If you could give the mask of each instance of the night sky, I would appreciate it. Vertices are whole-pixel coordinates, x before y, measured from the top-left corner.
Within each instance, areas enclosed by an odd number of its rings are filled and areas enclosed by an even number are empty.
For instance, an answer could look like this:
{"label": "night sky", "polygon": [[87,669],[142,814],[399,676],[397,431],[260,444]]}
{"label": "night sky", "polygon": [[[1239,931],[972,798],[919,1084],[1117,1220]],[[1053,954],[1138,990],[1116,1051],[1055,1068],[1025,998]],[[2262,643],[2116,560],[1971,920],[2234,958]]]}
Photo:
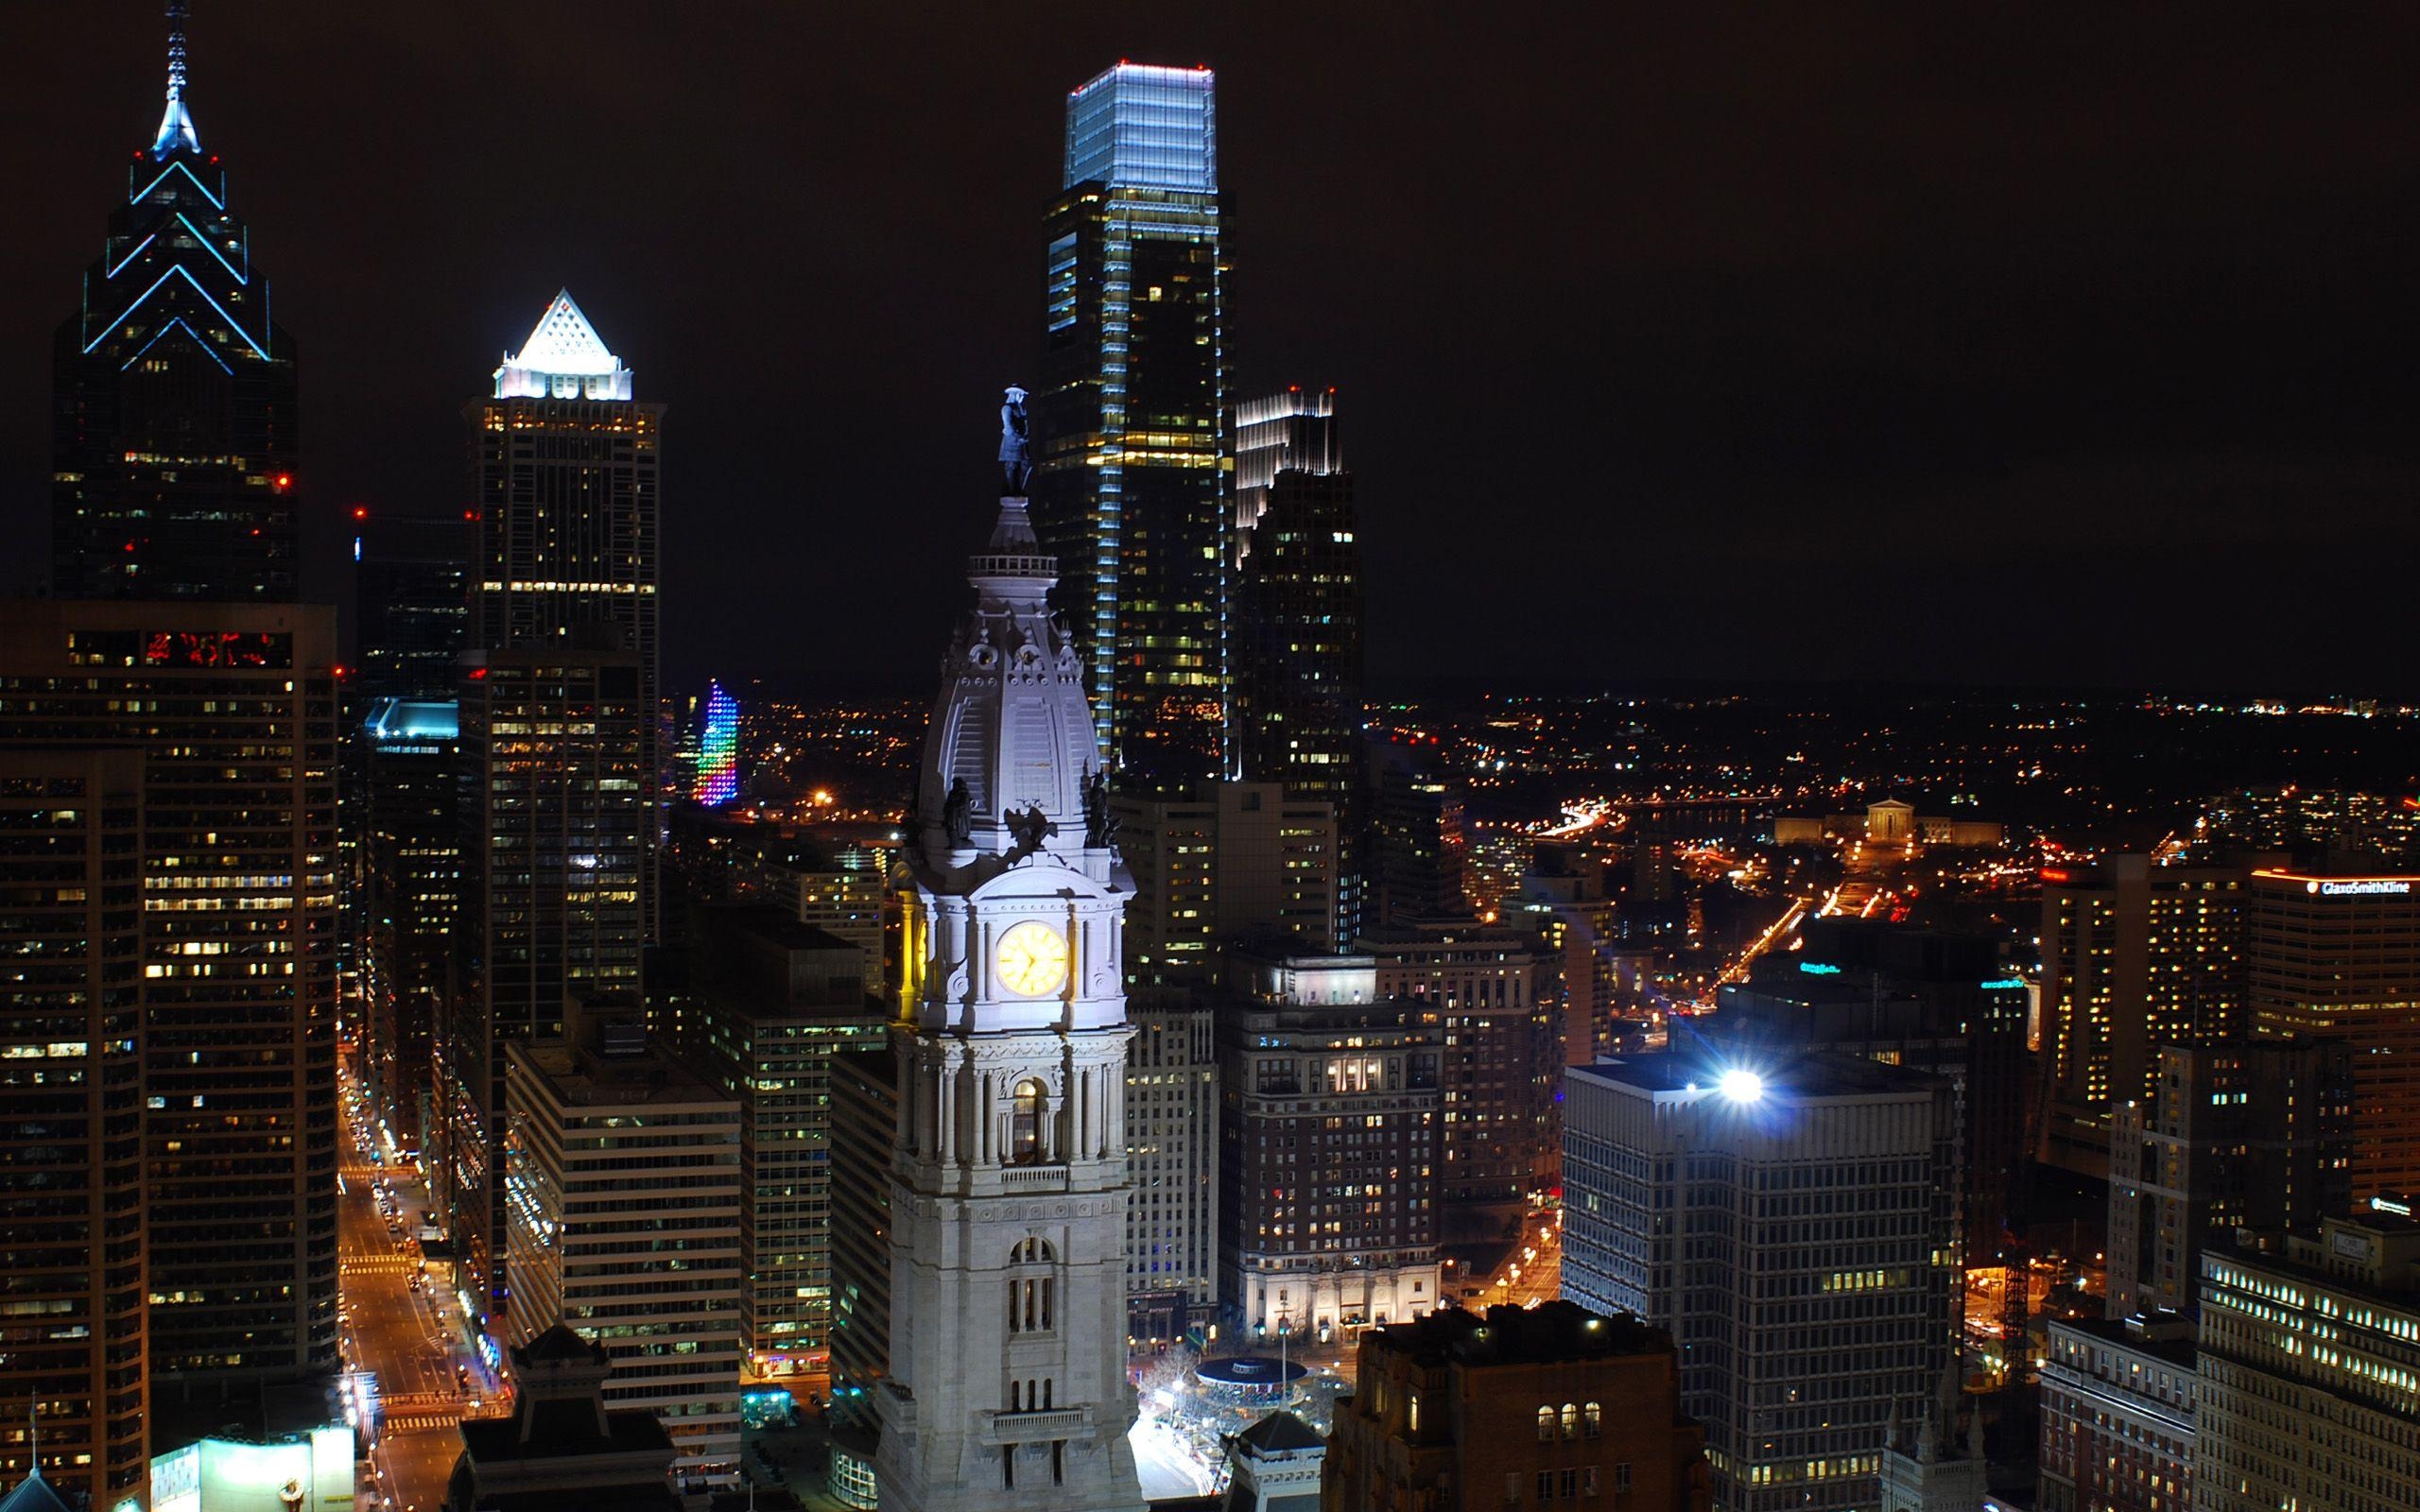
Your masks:
{"label": "night sky", "polygon": [[[195,0],[188,99],[299,347],[320,598],[337,596],[343,507],[458,508],[465,494],[461,409],[565,284],[667,417],[665,522],[666,686],[756,677],[780,689],[924,688],[963,593],[960,559],[988,526],[997,387],[1037,369],[1043,207],[1058,182],[1064,91],[1118,59],[1216,66],[1238,395],[1292,382],[1339,386],[1367,548],[1371,668],[1381,687],[1452,677],[1497,685],[1822,678],[2420,693],[2411,562],[2420,542],[2420,113],[2413,8],[1654,6],[560,4]],[[49,345],[160,108],[164,24],[147,0],[14,0],[1,48],[0,590],[30,586],[46,554]]]}

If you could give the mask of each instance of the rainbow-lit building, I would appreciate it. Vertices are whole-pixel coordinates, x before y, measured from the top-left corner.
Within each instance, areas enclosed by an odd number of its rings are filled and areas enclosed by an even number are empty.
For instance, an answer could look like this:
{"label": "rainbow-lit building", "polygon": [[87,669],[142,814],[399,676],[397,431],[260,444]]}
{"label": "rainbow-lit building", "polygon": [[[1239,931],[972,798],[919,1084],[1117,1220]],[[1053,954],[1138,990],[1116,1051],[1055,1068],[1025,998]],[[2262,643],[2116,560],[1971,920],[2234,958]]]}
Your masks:
{"label": "rainbow-lit building", "polygon": [[739,705],[717,680],[711,683],[703,711],[693,793],[696,801],[709,808],[729,804],[737,795],[738,766],[737,745]]}

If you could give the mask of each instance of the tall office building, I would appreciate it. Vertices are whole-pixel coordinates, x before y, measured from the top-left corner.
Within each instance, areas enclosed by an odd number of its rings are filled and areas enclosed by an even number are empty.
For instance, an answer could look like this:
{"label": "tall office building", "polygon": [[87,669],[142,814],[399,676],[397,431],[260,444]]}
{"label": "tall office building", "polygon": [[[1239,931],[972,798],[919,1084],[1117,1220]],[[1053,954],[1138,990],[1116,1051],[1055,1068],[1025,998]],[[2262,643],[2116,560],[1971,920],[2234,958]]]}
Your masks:
{"label": "tall office building", "polygon": [[891,1228],[891,1163],[896,1150],[900,1105],[899,1060],[891,1046],[834,1057],[831,1066],[832,1235],[831,1370],[836,1409],[846,1404],[849,1418],[862,1423],[870,1419],[873,1409],[864,1393],[889,1370],[890,1344]]}
{"label": "tall office building", "polygon": [[1217,1299],[1219,1092],[1216,1010],[1206,1000],[1153,1005],[1129,1005],[1134,1030],[1125,1074],[1129,1196],[1126,1246],[1129,1334],[1138,1340],[1174,1339],[1211,1317]]}
{"label": "tall office building", "polygon": [[1368,823],[1361,574],[1352,473],[1343,469],[1333,390],[1297,387],[1238,405],[1236,459],[1237,563],[1231,644],[1234,647],[1233,725],[1237,765],[1247,780],[1282,782],[1290,798],[1323,799],[1337,816],[1340,842],[1338,937],[1350,941],[1363,929],[1364,865]]}
{"label": "tall office building", "polygon": [[0,603],[0,694],[7,746],[114,746],[144,751],[146,811],[142,844],[146,1215],[149,1228],[149,1345],[155,1400],[332,1373],[337,1365],[336,1099],[335,1061],[337,895],[335,613],[320,607],[42,600]]}
{"label": "tall office building", "polygon": [[608,1406],[647,1408],[664,1422],[677,1452],[673,1474],[687,1487],[736,1479],[740,1446],[739,1381],[741,1372],[740,1120],[736,1103],[647,1040],[639,1008],[587,1010],[575,1009],[562,1040],[511,1042],[507,1048],[512,1343],[526,1348],[563,1325],[593,1332],[617,1370],[602,1388]]}
{"label": "tall office building", "polygon": [[1497,1242],[1517,1233],[1529,1196],[1555,1185],[1560,1152],[1553,1147],[1552,1114],[1564,1059],[1561,1050],[1562,1016],[1554,995],[1551,964],[1537,937],[1504,925],[1471,925],[1381,929],[1365,936],[1357,948],[1374,960],[1375,1000],[1417,1005],[1442,1031],[1440,1173],[1435,1187],[1441,1242],[1449,1246]]}
{"label": "tall office building", "polygon": [[[637,753],[653,810],[662,775],[659,721],[659,461],[664,406],[634,402],[631,370],[613,354],[565,290],[555,297],[519,352],[508,353],[494,374],[493,395],[465,407],[472,430],[476,489],[475,552],[471,564],[468,646],[487,651],[559,651],[576,644],[630,652],[640,674],[639,699],[648,713]],[[651,939],[655,934],[653,882],[659,824],[651,811],[647,828],[642,904]]]}
{"label": "tall office building", "polygon": [[1289,941],[1300,952],[1334,951],[1346,942],[1334,934],[1338,890],[1338,833],[1333,813],[1324,801],[1293,799],[1274,782],[1204,782],[1179,796],[1121,795],[1111,799],[1121,850],[1134,877],[1135,893],[1127,914],[1128,990],[1139,1001],[1160,1002],[1216,983],[1222,947],[1245,939]]}
{"label": "tall office building", "polygon": [[447,699],[453,696],[467,628],[468,558],[474,524],[460,515],[412,515],[361,507],[353,510],[356,593],[357,662],[351,680],[354,692],[366,698],[383,696],[417,699]]}
{"label": "tall office building", "polygon": [[2420,1230],[2405,1202],[2375,1202],[2369,1212],[2325,1220],[2318,1233],[2287,1237],[2281,1254],[2208,1252],[2204,1258],[2190,1504],[2200,1512],[2387,1512],[2420,1504]]}
{"label": "tall office building", "polygon": [[272,321],[268,280],[251,262],[248,226],[229,210],[226,179],[217,155],[203,153],[183,97],[186,81],[183,0],[171,0],[166,107],[152,141],[134,155],[125,201],[113,211],[102,256],[87,270],[80,307],[58,330],[53,369],[53,592],[58,597],[292,601],[297,597],[297,385],[293,338]]}
{"label": "tall office building", "polygon": [[1119,63],[1068,94],[1063,188],[1046,215],[1043,380],[1032,403],[1032,520],[1044,550],[1059,558],[1062,579],[1056,601],[1070,620],[1098,731],[1124,785],[1151,788],[1228,775],[1229,599],[1233,550],[1223,259],[1212,71]]}
{"label": "tall office building", "polygon": [[1954,1092],[1944,1079],[1846,1056],[1786,1055],[1754,1065],[1670,1053],[1605,1061],[1565,1072],[1564,1295],[1596,1311],[1632,1313],[1680,1341],[1683,1410],[1705,1423],[1716,1505],[1733,1512],[1870,1508],[1878,1498],[1881,1452],[1900,1412],[1928,1400],[1953,1363],[1959,1177]]}
{"label": "tall office building", "polygon": [[[143,753],[137,749],[0,747],[0,1017],[10,1040],[0,1064],[0,1252],[8,1266],[8,1348],[0,1355],[0,1400],[35,1402],[46,1482],[95,1510],[145,1500],[147,1486],[146,1260],[141,1044]],[[0,1428],[0,1480],[15,1484],[33,1467],[26,1422]]]}
{"label": "tall office building", "polygon": [[359,982],[366,1074],[372,1105],[404,1149],[425,1149],[439,1098],[435,1078],[435,1031],[448,988],[450,943],[460,907],[463,858],[458,818],[458,706],[450,696],[441,699],[384,697],[373,700],[358,729],[353,731],[356,790],[352,803],[360,849],[354,927],[362,936]]}
{"label": "tall office building", "polygon": [[567,996],[608,1005],[641,1003],[643,857],[654,812],[641,755],[651,725],[639,660],[630,652],[582,650],[576,636],[562,649],[466,652],[459,713],[461,891],[437,1077],[446,1125],[442,1183],[431,1183],[448,1211],[458,1284],[481,1304],[482,1326],[501,1326],[507,1287],[499,1265],[505,1225],[503,1171],[505,1050],[514,1040],[561,1038]]}
{"label": "tall office building", "polygon": [[2105,1177],[2111,1112],[2122,1103],[2149,1099],[2158,1069],[2156,1047],[2166,1044],[2211,1047],[2232,1044],[2251,1029],[2244,1000],[2245,868],[2224,865],[2154,866],[2148,856],[2127,854],[2097,868],[2061,868],[2044,870],[2039,1049],[2043,1091],[2037,1141],[2039,1158],[2093,1177]]}
{"label": "tall office building", "polygon": [[2204,1244],[2229,1245],[2235,1228],[2306,1230],[2348,1209],[2353,1199],[2354,1056],[2342,1042],[2272,1038],[2223,1050],[2163,1047],[2158,1088],[2149,1103],[2129,1103],[2113,1113],[2104,1298],[2106,1316],[2119,1320],[2138,1313],[2192,1314]]}
{"label": "tall office building", "polygon": [[1453,1309],[1368,1333],[1360,1341],[1355,1391],[1338,1404],[1321,1505],[1322,1512],[1387,1512],[1405,1506],[1517,1509],[1521,1512],[1553,1512],[1558,1504],[1643,1512],[1706,1512],[1711,1503],[1704,1428],[1681,1409],[1673,1338],[1629,1316],[1598,1316],[1568,1301],[1553,1300],[1532,1309],[1493,1306],[1482,1316]]}
{"label": "tall office building", "polygon": [[745,1347],[762,1368],[820,1361],[830,1345],[833,1239],[832,1065],[836,1057],[881,1046],[888,1037],[888,1016],[879,999],[865,993],[861,951],[770,904],[716,909],[707,916],[700,974],[673,1047],[688,1066],[738,1105],[741,1195],[739,1239],[745,1285],[740,1317]]}
{"label": "tall office building", "polygon": [[463,898],[442,1070],[454,1246],[461,1281],[493,1324],[504,1316],[502,1122],[505,1045],[515,1039],[558,1037],[567,996],[606,1004],[642,1001],[641,949],[653,933],[661,775],[657,687],[659,406],[634,402],[631,375],[564,291],[552,301],[520,351],[504,354],[491,396],[466,405],[476,502],[460,696]]}
{"label": "tall office building", "polygon": [[1374,1002],[1374,967],[1367,956],[1271,957],[1242,960],[1235,979],[1248,1000],[1220,1009],[1221,1086],[1219,1235],[1220,1293],[1230,1316],[1259,1335],[1301,1334],[1323,1343],[1426,1314],[1443,1302],[1437,1201],[1443,1105],[1439,1083],[1443,1037],[1433,1013],[1405,1003]]}
{"label": "tall office building", "polygon": [[2302,1036],[2350,1046],[2353,1069],[2353,1196],[2420,1194],[2420,876],[2325,876],[2264,868],[2250,880],[2249,1018],[2260,1037]]}
{"label": "tall office building", "polygon": [[1767,954],[1752,964],[1748,980],[1718,988],[1718,1013],[1684,1022],[1675,1034],[1732,1051],[1821,1050],[1911,1067],[1948,1078],[1957,1093],[1964,1184],[1962,1227],[1970,1265],[1996,1262],[2009,1220],[2010,1182],[2024,1147],[2028,988],[1998,966],[1998,943],[1989,938],[1859,918],[1807,920],[1797,953]]}
{"label": "tall office building", "polygon": [[1417,753],[1401,746],[1373,747],[1374,780],[1372,849],[1368,865],[1370,900],[1365,911],[1365,926],[1471,921],[1477,916],[1465,890],[1462,801],[1447,776],[1426,766]]}
{"label": "tall office building", "polygon": [[1130,1512],[1143,1502],[1127,1431],[1135,1408],[1125,1367],[1127,1152],[1124,1120],[1129,1024],[1119,951],[1124,900],[1132,888],[1088,777],[1100,761],[1080,656],[1063,621],[1046,607],[1057,566],[1034,541],[1023,498],[1003,498],[989,545],[969,561],[977,601],[950,644],[925,750],[904,891],[907,973],[900,993],[901,1115],[892,1167],[890,1371],[878,1389],[880,1502],[890,1512],[951,1512],[1009,1502],[1063,1512]]}

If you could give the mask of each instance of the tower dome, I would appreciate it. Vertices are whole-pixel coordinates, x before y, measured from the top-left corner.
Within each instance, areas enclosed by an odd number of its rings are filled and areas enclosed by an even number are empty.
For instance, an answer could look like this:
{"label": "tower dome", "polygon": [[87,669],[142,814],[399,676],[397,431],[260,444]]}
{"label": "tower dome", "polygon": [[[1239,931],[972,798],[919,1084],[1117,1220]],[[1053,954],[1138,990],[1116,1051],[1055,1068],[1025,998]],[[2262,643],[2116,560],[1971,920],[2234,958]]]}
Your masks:
{"label": "tower dome", "polygon": [[1046,595],[1058,577],[1057,562],[1038,545],[1022,497],[1005,497],[989,543],[969,559],[969,579],[977,599],[950,642],[925,749],[917,813],[917,834],[925,867],[943,873],[964,868],[983,857],[1019,852],[1019,833],[1041,828],[1021,822],[1033,811],[1056,830],[1033,847],[1080,865],[1080,852],[1106,850],[1105,835],[1086,809],[1102,776],[1102,757],[1084,689],[1083,669],[1065,624],[1047,608]]}

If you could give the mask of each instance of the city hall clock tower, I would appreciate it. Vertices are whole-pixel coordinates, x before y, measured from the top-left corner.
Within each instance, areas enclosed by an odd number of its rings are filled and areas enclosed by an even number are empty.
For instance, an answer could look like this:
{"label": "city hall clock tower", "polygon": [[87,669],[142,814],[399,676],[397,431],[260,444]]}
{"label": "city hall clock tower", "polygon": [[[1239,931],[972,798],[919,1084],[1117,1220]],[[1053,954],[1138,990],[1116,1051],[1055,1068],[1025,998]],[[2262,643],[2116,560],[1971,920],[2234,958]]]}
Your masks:
{"label": "city hall clock tower", "polygon": [[1058,564],[1037,545],[1023,497],[1003,497],[990,544],[969,563],[976,602],[946,651],[906,856],[905,969],[899,1007],[900,1121],[892,1169],[891,1363],[876,1393],[882,1434],[876,1468],[885,1512],[1043,1509],[1046,1512],[1138,1512],[1144,1504],[1127,1435],[1135,1409],[1125,1368],[1126,1022],[1121,954],[1123,910],[1133,885],[1113,845],[1101,759],[1080,660],[1065,627],[1046,606]]}

